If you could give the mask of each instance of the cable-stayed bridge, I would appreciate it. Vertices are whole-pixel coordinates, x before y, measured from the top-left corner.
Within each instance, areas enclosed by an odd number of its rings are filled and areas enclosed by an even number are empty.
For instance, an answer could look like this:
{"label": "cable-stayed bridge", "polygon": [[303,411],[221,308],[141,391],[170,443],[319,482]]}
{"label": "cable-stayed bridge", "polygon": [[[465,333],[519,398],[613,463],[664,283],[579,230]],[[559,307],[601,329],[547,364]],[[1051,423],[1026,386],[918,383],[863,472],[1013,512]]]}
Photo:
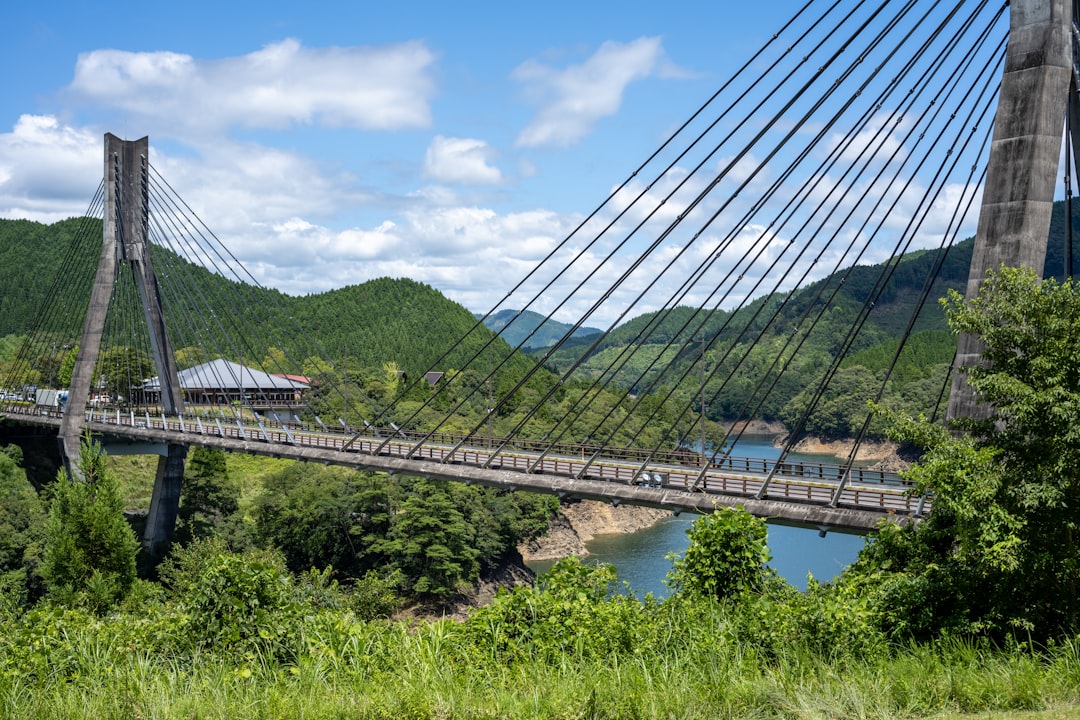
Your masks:
{"label": "cable-stayed bridge", "polygon": [[[518,280],[485,318],[507,308],[575,319],[568,333],[534,360],[511,348],[479,319],[421,372],[405,373],[389,362],[376,382],[349,364],[348,348],[329,350],[312,338],[325,335],[293,316],[289,299],[263,289],[154,168],[147,139],[128,142],[106,135],[103,182],[78,228],[34,328],[3,382],[2,412],[10,421],[56,428],[65,458],[75,458],[83,431],[161,455],[145,542],[152,549],[172,534],[187,447],[197,445],[385,471],[699,512],[736,503],[761,516],[805,526],[865,531],[885,517],[915,518],[931,507],[893,474],[858,466],[855,453],[833,466],[792,462],[790,451],[851,372],[846,359],[891,335],[894,360],[858,401],[880,399],[908,338],[927,323],[923,308],[941,295],[950,250],[979,216],[971,284],[1002,262],[1042,268],[1065,119],[1075,93],[1072,3],[1067,1],[969,2],[806,4],[576,227]],[[813,386],[798,388],[802,410],[777,461],[739,457],[734,449],[741,431],[760,418],[774,418],[794,376],[814,378]],[[896,297],[897,278],[910,271],[915,250],[925,273],[910,296]],[[961,382],[951,389],[951,414],[977,411]],[[601,320],[603,332],[574,341],[575,331]],[[733,430],[724,438],[716,430],[717,406]],[[340,317],[340,324],[379,323],[379,317]],[[961,344],[960,359],[977,358],[977,348]],[[947,394],[948,376],[927,379]],[[873,422],[868,414],[855,439],[861,441]]]}

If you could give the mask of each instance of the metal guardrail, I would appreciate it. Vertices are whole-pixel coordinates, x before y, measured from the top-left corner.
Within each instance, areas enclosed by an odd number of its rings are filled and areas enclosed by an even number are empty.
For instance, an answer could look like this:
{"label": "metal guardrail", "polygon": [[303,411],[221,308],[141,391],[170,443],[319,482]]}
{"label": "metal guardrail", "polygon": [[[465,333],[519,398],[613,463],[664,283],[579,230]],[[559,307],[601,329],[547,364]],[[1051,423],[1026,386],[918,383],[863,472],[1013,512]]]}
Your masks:
{"label": "metal guardrail", "polygon": [[[266,421],[244,422],[238,417],[183,416],[169,417],[112,408],[90,409],[86,413],[87,423],[111,431],[125,429],[130,436],[146,436],[157,440],[204,435],[247,442],[257,441],[281,447],[284,458],[290,446],[310,447],[354,454],[382,456],[523,473],[542,474],[633,485],[645,488],[728,495],[822,506],[846,507],[883,513],[916,516],[929,510],[928,500],[911,495],[911,485],[893,473],[821,463],[783,462],[760,458],[726,457],[708,465],[703,474],[700,454],[685,451],[655,452],[572,444],[552,444],[529,440],[516,440],[503,446],[504,439],[474,438],[475,444],[463,445],[464,436],[444,433],[427,434],[390,428],[372,431],[370,435],[355,436],[292,424],[273,427]],[[49,425],[59,425],[61,412],[53,408],[15,404],[0,407],[0,411]]]}

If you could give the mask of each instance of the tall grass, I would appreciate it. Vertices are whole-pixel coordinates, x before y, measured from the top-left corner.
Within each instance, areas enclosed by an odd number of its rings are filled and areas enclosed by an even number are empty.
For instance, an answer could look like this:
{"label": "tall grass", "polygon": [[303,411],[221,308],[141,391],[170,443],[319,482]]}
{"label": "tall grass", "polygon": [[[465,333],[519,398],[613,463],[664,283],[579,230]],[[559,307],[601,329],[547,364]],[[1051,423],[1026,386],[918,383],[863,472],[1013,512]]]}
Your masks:
{"label": "tall grass", "polygon": [[672,601],[629,604],[626,598],[582,599],[575,590],[551,593],[522,589],[520,597],[501,599],[462,622],[445,620],[417,623],[361,620],[349,610],[293,606],[263,624],[274,632],[244,643],[209,645],[182,606],[149,596],[137,607],[101,619],[82,611],[43,607],[17,616],[0,617],[0,718],[223,718],[385,718],[389,720],[517,718],[767,718],[894,719],[991,712],[1001,718],[1017,712],[1074,709],[1080,714],[1080,638],[1038,651],[1020,643],[1004,649],[958,639],[908,647],[822,648],[819,639],[780,634],[767,643],[748,634],[739,613],[762,608]]}
{"label": "tall grass", "polygon": [[67,663],[62,672],[35,676],[7,666],[0,680],[0,713],[9,718],[379,718],[398,720],[435,718],[479,720],[486,718],[906,718],[989,711],[1005,712],[1076,706],[1080,704],[1077,641],[1036,654],[1021,648],[999,650],[957,641],[900,649],[875,659],[826,659],[797,646],[767,658],[745,643],[723,643],[701,653],[685,645],[641,647],[640,652],[595,658],[564,657],[560,662],[521,661],[501,664],[484,659],[483,648],[470,647],[462,626],[445,620],[418,627],[387,623],[332,623],[321,617],[297,635],[293,660],[275,660],[271,654],[228,658],[211,651],[176,657],[114,645],[119,617],[65,633]]}

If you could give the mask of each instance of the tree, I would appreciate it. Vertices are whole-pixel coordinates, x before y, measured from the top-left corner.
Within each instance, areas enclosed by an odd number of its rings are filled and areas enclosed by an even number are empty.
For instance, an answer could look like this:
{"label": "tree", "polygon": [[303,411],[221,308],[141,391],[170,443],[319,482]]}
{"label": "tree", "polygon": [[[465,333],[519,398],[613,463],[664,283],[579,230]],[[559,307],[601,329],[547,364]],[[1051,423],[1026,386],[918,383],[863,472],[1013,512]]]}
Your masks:
{"label": "tree", "polygon": [[301,463],[294,463],[265,480],[265,491],[257,501],[255,512],[259,535],[282,551],[289,567],[294,571],[331,566],[347,577],[358,577],[381,564],[384,558],[377,546],[383,539],[389,526],[393,507],[387,480],[374,475],[340,467],[325,467]]}
{"label": "tree", "polygon": [[181,544],[213,535],[217,527],[239,510],[239,488],[229,478],[225,451],[194,446],[188,456],[177,519],[177,527],[173,540]]}
{"label": "tree", "polygon": [[112,397],[125,404],[130,404],[132,388],[140,385],[154,373],[153,361],[141,350],[128,346],[121,346],[102,351],[98,365],[101,378],[95,378],[95,383],[103,384]]}
{"label": "tree", "polygon": [[294,598],[295,584],[278,553],[271,551],[252,549],[235,554],[219,539],[198,540],[178,550],[164,562],[160,570],[162,581],[174,599],[190,618],[188,637],[199,645],[212,648],[219,652],[236,653],[238,657],[265,656],[282,649],[282,641],[295,627],[297,605]]}
{"label": "tree", "polygon": [[50,595],[58,600],[83,604],[99,612],[107,610],[125,597],[136,579],[136,559],[139,543],[123,515],[123,505],[115,480],[106,470],[105,453],[100,445],[86,437],[82,443],[77,466],[82,479],[72,479],[64,469],[58,474],[45,531],[44,559],[41,571]]}
{"label": "tree", "polygon": [[908,475],[920,493],[933,493],[933,507],[929,520],[903,530],[889,529],[860,561],[864,569],[883,569],[902,574],[889,601],[904,618],[926,618],[911,632],[924,635],[952,628],[998,635],[1018,631],[1042,638],[1074,633],[1078,627],[1080,567],[1076,533],[1080,517],[1080,285],[1039,280],[1030,270],[1003,268],[988,275],[976,298],[969,301],[952,291],[943,303],[952,330],[977,336],[983,344],[983,363],[961,369],[978,399],[989,409],[989,417],[960,419],[957,425],[968,432],[959,437],[922,419],[907,418],[886,412],[895,438],[925,447],[926,453]]}
{"label": "tree", "polygon": [[764,521],[749,514],[742,507],[734,508],[720,508],[695,520],[688,533],[690,543],[683,557],[675,557],[672,570],[669,574],[669,584],[677,592],[693,596],[722,600],[763,590],[769,578],[775,574],[767,565],[770,556],[767,545],[767,529]]}
{"label": "tree", "polygon": [[59,387],[65,388],[70,387],[75,364],[77,358],[79,346],[75,345],[64,353],[59,372],[58,383]]}
{"label": "tree", "polygon": [[453,594],[463,585],[478,578],[480,552],[475,545],[475,533],[453,501],[444,481],[418,480],[412,489],[413,493],[403,504],[399,512],[393,517],[390,529],[380,548],[403,572],[417,595],[443,597]]}
{"label": "tree", "polygon": [[0,596],[8,593],[17,594],[19,603],[34,599],[40,590],[40,578],[38,574],[46,516],[43,506],[20,465],[22,457],[21,449],[16,444],[0,448]]}

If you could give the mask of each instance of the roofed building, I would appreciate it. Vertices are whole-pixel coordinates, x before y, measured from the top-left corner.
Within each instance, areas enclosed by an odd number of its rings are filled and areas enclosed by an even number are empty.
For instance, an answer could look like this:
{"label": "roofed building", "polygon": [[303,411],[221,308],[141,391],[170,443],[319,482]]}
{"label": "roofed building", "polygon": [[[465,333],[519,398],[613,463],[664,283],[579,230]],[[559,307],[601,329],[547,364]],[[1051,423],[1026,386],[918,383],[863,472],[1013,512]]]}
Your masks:
{"label": "roofed building", "polygon": [[[294,408],[303,402],[303,392],[310,388],[310,383],[302,381],[299,376],[274,375],[220,358],[179,372],[178,377],[185,403],[191,405],[227,405],[238,404],[258,410],[268,411],[280,408]],[[145,381],[135,391],[137,404],[155,405],[160,403],[161,391],[159,377],[154,377]]]}

